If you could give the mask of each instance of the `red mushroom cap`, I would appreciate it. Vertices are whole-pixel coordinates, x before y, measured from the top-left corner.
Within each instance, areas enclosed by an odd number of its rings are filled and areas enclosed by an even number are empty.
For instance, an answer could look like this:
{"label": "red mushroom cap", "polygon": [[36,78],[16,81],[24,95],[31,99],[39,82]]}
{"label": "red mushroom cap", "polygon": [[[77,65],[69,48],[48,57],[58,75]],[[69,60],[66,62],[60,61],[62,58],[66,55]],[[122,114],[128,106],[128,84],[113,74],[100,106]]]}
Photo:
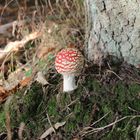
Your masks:
{"label": "red mushroom cap", "polygon": [[55,61],[55,67],[58,72],[59,73],[63,74],[67,73],[68,74],[72,73],[76,73],[80,72],[83,67],[84,61],[83,55],[82,55],[80,51],[79,51],[75,48],[65,48],[67,49],[62,49],[57,55]]}

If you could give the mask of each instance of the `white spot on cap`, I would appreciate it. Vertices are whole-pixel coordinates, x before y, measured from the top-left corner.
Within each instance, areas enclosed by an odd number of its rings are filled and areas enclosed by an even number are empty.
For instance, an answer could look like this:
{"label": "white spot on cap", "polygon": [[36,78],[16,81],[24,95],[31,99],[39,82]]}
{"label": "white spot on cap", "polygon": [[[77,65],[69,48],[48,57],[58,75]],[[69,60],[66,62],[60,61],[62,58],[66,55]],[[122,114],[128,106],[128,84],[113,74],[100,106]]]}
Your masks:
{"label": "white spot on cap", "polygon": [[63,57],[60,55],[57,57],[60,59]]}

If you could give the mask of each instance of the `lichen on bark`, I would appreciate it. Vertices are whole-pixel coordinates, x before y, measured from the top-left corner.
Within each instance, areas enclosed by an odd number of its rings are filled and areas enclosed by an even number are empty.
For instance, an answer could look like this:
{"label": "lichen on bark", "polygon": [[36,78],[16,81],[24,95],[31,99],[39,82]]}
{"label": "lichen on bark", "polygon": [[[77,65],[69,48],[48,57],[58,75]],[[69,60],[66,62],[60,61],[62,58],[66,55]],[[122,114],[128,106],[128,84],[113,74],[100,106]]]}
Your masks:
{"label": "lichen on bark", "polygon": [[85,9],[87,14],[86,17],[86,42],[87,50],[86,50],[88,58],[91,61],[99,62],[103,59],[102,58],[106,56],[106,54],[114,55],[120,58],[122,58],[127,62],[133,65],[138,66],[140,63],[140,10],[140,1],[136,0],[116,0],[118,1],[110,0],[85,0]]}

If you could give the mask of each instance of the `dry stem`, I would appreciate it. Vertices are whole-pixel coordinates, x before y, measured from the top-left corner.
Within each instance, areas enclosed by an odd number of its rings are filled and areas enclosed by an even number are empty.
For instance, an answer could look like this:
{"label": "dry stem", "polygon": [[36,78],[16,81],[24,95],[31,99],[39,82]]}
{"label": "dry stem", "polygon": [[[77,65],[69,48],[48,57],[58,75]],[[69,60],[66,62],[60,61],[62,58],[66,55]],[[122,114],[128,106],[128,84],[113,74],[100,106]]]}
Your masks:
{"label": "dry stem", "polygon": [[[110,127],[115,125],[117,123],[125,119],[129,118],[133,119],[139,117],[140,117],[140,115],[137,115],[133,116],[126,116],[118,120],[116,120],[113,122],[105,126],[97,128],[94,128],[90,126],[89,127],[85,127],[80,133],[80,134],[83,138],[84,136],[93,134],[103,130]],[[98,122],[99,122],[99,121],[98,120]]]}

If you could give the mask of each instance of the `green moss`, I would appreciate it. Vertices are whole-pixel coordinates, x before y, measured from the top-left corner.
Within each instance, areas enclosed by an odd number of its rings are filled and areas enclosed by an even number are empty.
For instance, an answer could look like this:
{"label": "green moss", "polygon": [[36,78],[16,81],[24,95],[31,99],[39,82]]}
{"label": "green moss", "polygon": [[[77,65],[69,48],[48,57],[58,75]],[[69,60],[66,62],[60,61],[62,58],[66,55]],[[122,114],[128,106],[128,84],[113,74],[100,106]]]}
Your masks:
{"label": "green moss", "polygon": [[0,113],[0,132],[4,131],[5,129],[5,112],[1,110]]}
{"label": "green moss", "polygon": [[46,108],[46,104],[44,104],[43,99],[43,93],[41,89],[42,89],[40,85],[34,84],[28,92],[24,96],[22,93],[18,93],[14,95],[14,97],[11,102],[10,110],[11,124],[12,129],[18,128],[21,122],[24,122],[26,126],[25,136],[29,138],[27,139],[31,139],[32,135],[32,132],[34,136],[36,136],[41,132],[39,131],[43,131],[43,127],[42,126],[47,122],[45,112]]}
{"label": "green moss", "polygon": [[[71,139],[73,136],[78,134],[80,130],[81,130],[98,120],[106,114],[109,114],[93,126],[94,128],[98,127],[102,127],[107,125],[113,122],[117,119],[124,117],[128,115],[130,116],[134,116],[138,114],[140,106],[139,101],[139,96],[140,86],[137,84],[133,84],[127,85],[121,81],[117,82],[113,85],[102,85],[98,80],[94,79],[89,76],[81,86],[79,85],[78,89],[71,94],[67,93],[62,93],[58,90],[54,90],[56,84],[58,84],[58,80],[55,78],[54,84],[48,86],[50,87],[44,91],[46,91],[45,95],[42,89],[41,85],[36,84],[32,85],[30,90],[24,95],[20,93],[15,94],[10,108],[11,112],[11,124],[12,128],[17,128],[22,121],[26,124],[26,130],[25,135],[29,140],[32,137],[36,138],[43,133],[42,132],[50,127],[50,125],[47,117],[49,116],[51,123],[54,124],[60,122],[66,121],[66,123],[59,131],[63,130],[65,134],[64,134],[67,139]],[[140,124],[140,118],[128,118],[122,121],[115,124],[114,126],[104,130],[104,136],[101,132],[101,140],[110,140],[114,139],[121,140],[128,140],[132,138],[134,139],[135,134],[137,126]],[[0,123],[2,130],[5,129],[5,117],[3,111],[0,114]],[[91,140],[96,137],[91,134],[88,136],[85,138]]]}
{"label": "green moss", "polygon": [[55,117],[56,115],[56,118],[58,114],[57,107],[57,103],[55,97],[55,96],[51,98],[48,103],[47,107],[47,111],[49,115]]}

